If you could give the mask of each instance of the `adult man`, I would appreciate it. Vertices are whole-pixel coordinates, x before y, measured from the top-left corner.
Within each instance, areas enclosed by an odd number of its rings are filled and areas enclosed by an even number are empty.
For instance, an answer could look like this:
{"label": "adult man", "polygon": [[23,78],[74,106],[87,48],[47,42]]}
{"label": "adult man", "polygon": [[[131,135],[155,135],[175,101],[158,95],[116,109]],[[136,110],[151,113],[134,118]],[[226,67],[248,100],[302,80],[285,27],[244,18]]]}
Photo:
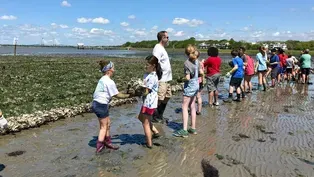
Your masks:
{"label": "adult man", "polygon": [[168,44],[169,39],[167,31],[159,31],[157,35],[158,42],[155,46],[152,54],[158,59],[163,73],[159,83],[158,96],[158,108],[156,109],[155,110],[153,118],[153,122],[163,122],[164,118],[163,115],[167,104],[172,95],[171,88],[169,81],[173,80],[172,79],[172,72],[170,62],[167,51],[166,52],[165,48]]}
{"label": "adult man", "polygon": [[309,77],[311,66],[311,55],[308,53],[310,52],[309,49],[305,49],[307,50],[304,50],[304,55],[303,53],[300,59],[301,68],[302,76],[302,83],[304,84],[308,84],[309,82]]}

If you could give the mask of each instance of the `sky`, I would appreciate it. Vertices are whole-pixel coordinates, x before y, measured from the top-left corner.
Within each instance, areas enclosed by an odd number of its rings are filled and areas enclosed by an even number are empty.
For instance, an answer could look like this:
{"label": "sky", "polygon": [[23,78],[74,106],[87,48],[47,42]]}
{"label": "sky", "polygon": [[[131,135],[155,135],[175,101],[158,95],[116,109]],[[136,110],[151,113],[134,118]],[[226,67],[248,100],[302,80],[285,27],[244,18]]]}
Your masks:
{"label": "sky", "polygon": [[314,0],[279,0],[275,1],[269,0],[260,1],[254,0],[222,0],[218,1],[206,0],[196,0],[192,1],[182,0],[173,0],[169,1],[163,0],[69,0],[0,0],[0,44],[12,44],[16,37],[18,44],[39,44],[76,45],[81,42],[87,45],[120,45],[128,41],[132,42],[146,40],[156,40],[156,35],[158,31],[164,30],[168,31],[170,40],[181,40],[194,37],[198,40],[214,40],[229,39],[242,40],[253,42],[267,40],[314,40]]}

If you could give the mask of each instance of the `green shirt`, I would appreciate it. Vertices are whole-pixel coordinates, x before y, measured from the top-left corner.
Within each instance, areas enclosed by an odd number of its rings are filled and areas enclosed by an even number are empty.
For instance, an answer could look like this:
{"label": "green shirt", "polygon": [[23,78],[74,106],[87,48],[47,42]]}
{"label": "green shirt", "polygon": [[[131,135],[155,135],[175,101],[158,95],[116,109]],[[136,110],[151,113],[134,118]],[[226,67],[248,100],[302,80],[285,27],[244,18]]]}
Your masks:
{"label": "green shirt", "polygon": [[311,55],[307,54],[303,54],[300,59],[301,67],[302,68],[311,68]]}

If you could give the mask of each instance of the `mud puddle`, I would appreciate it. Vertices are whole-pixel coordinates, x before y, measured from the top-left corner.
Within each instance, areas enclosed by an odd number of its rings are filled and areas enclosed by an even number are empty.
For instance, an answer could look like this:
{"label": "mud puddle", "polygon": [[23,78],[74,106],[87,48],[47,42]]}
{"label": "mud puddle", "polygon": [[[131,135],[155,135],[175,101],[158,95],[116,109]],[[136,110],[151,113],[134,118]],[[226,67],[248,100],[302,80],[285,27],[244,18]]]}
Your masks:
{"label": "mud puddle", "polygon": [[[175,113],[175,109],[181,107],[181,95],[174,96],[168,106],[165,114],[170,120],[169,124],[156,124],[162,135],[160,139],[153,141],[157,145],[151,150],[142,147],[145,142],[142,127],[136,117],[140,109],[141,104],[127,105],[111,109],[112,124],[111,131],[113,138],[113,142],[121,146],[120,150],[111,152],[105,151],[99,155],[95,155],[95,144],[98,132],[98,122],[95,114],[87,114],[47,124],[38,128],[0,137],[0,176],[59,176],[63,177],[94,176],[105,176],[152,177],[202,176],[201,162],[203,158],[209,160],[212,166],[219,170],[219,174],[223,177],[278,176],[286,177],[291,176],[314,176],[314,135],[314,98],[314,86],[286,84],[275,89],[264,92],[255,92],[239,103],[222,104],[218,107],[212,108],[205,106],[197,121],[198,135],[190,135],[187,139],[173,137],[172,132],[181,127],[181,113]],[[221,98],[227,95],[227,81],[221,85]],[[205,90],[202,97],[207,102],[207,95]]]}

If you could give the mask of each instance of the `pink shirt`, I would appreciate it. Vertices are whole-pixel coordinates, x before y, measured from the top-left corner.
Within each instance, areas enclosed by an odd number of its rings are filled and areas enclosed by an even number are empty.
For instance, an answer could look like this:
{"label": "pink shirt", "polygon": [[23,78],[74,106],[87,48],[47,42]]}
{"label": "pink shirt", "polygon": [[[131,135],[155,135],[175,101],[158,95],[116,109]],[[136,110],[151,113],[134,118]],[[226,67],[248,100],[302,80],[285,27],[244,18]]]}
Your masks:
{"label": "pink shirt", "polygon": [[254,60],[250,57],[247,55],[246,54],[247,66],[245,68],[245,75],[253,75],[254,73]]}

